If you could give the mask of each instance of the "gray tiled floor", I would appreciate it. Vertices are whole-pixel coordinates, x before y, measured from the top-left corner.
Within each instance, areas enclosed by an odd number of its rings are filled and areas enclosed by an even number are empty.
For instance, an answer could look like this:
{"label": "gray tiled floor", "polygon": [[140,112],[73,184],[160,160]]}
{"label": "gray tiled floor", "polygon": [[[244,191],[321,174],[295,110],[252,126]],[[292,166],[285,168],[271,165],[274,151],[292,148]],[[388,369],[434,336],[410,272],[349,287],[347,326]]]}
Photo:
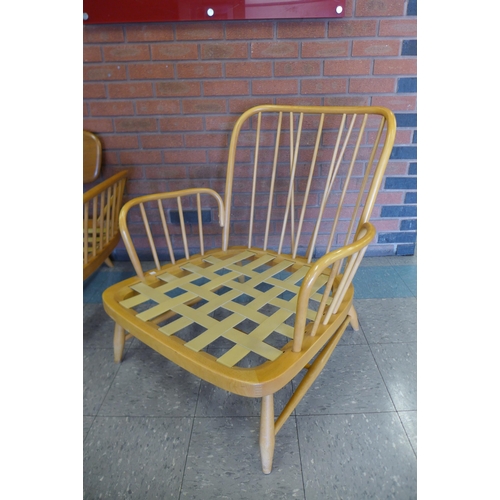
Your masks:
{"label": "gray tiled floor", "polygon": [[[122,364],[114,364],[112,345],[113,323],[103,310],[99,297],[106,287],[133,274],[129,263],[117,262],[113,269],[103,267],[84,284],[84,394],[83,399],[84,499],[260,499],[264,498],[341,499],[416,499],[417,440],[416,359],[417,346],[416,325],[416,257],[376,257],[364,259],[355,281],[355,300],[361,327],[360,332],[347,331],[322,373],[277,436],[273,470],[268,477],[261,472],[258,441],[260,404],[258,400],[239,397],[213,387],[179,368],[136,340],[128,343]],[[276,396],[277,414],[300,379],[301,374]]]}

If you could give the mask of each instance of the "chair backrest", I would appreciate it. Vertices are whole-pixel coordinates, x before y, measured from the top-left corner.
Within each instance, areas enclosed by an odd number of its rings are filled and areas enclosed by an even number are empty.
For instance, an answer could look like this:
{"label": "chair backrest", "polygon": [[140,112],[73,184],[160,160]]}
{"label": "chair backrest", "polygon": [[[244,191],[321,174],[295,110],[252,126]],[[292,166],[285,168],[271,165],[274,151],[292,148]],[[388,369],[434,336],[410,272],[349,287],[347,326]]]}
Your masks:
{"label": "chair backrest", "polygon": [[[177,260],[215,247],[246,246],[306,257],[309,262],[332,249],[342,247],[363,236],[358,231],[364,223],[369,221],[394,142],[396,127],[394,115],[388,109],[372,107],[322,107],[262,105],[248,110],[236,122],[231,139],[226,179],[225,202],[214,190],[202,187],[176,192],[148,195],[133,199],[124,205],[120,215],[120,227],[122,238],[138,275],[144,277],[140,260],[154,260],[157,270],[161,265],[160,260]],[[342,271],[343,261],[336,263],[334,275]],[[217,223],[224,227],[221,240],[221,233]]]}
{"label": "chair backrest", "polygon": [[83,133],[83,183],[88,183],[92,182],[99,177],[101,168],[102,156],[102,149],[101,142],[95,134],[84,130]]}
{"label": "chair backrest", "polygon": [[309,261],[333,249],[346,245],[354,240],[358,228],[370,218],[395,139],[396,123],[393,113],[389,109],[378,107],[347,107],[262,105],[250,109],[239,118],[234,127],[230,145],[225,195],[225,221],[223,247],[242,245],[272,250],[293,255],[305,255]]}

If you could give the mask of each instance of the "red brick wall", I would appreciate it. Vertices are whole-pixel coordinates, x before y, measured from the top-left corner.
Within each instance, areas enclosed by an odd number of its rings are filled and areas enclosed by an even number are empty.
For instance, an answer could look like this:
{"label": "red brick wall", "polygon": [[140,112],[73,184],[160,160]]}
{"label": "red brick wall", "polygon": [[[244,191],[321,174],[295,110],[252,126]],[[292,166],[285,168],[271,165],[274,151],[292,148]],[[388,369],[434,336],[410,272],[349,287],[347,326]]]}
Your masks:
{"label": "red brick wall", "polygon": [[413,0],[348,0],[344,19],[292,21],[223,21],[184,23],[84,25],[84,73],[83,95],[84,128],[96,133],[102,141],[104,154],[103,173],[107,177],[124,168],[128,169],[130,177],[125,198],[148,193],[204,185],[221,191],[231,128],[239,113],[253,105],[263,103],[325,105],[347,104],[387,106],[395,112],[400,126],[396,146],[376,209],[374,222],[379,232],[377,243],[371,247],[371,254],[413,254],[416,236],[416,4]]}

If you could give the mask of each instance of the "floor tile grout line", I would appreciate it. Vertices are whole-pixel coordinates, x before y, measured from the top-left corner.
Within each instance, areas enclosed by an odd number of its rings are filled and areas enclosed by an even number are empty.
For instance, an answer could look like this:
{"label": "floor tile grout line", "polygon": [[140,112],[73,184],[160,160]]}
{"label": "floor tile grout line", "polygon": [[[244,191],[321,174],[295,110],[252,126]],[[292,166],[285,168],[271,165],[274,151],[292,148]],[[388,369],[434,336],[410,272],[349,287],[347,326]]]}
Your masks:
{"label": "floor tile grout line", "polygon": [[[121,362],[120,365],[117,370],[109,384],[108,388],[103,397],[95,414],[96,415],[83,415],[84,417],[87,416],[93,416],[92,424],[91,425],[88,430],[85,438],[83,442],[84,444],[87,439],[90,432],[95,422],[96,418],[100,416],[99,413],[106,398],[121,368]],[[94,348],[88,348],[86,349],[101,350],[107,350],[104,348],[100,348],[96,347]]]}
{"label": "floor tile grout line", "polygon": [[[100,404],[95,416],[100,416],[99,414],[100,410],[101,412],[102,406],[108,395],[111,389],[118,374],[122,367],[122,360],[119,364],[118,368],[115,373],[110,382],[107,390]],[[100,350],[105,350],[107,349],[103,348]],[[100,348],[94,348],[96,349],[100,349]]]}
{"label": "floor tile grout line", "polygon": [[87,431],[84,440],[83,438],[83,443],[84,445],[92,428],[97,417],[97,415],[83,415],[83,418],[87,417],[91,417],[92,419],[92,421]]}
{"label": "floor tile grout line", "polygon": [[306,497],[305,479],[304,476],[304,468],[302,462],[302,456],[300,444],[299,430],[298,427],[297,414],[293,415],[295,423],[297,438],[299,457],[300,468],[302,481],[304,500],[307,500]]}
{"label": "floor tile grout line", "polygon": [[[371,410],[369,411],[356,411],[328,413],[317,413],[301,414],[297,414],[296,417],[322,417],[335,416],[356,415],[368,415],[372,414],[376,415],[381,414],[388,414],[397,413],[399,410],[383,410],[377,411]],[[415,410],[400,410],[403,411],[417,411]]]}
{"label": "floor tile grout line", "polygon": [[372,349],[372,347],[370,343],[368,343],[368,346],[374,362],[376,366],[381,378],[383,382],[395,411],[397,412],[397,409],[392,396],[387,385],[387,383],[383,375]]}
{"label": "floor tile grout line", "polygon": [[122,419],[120,418],[141,419],[166,419],[164,420],[187,419],[194,418],[193,415],[150,415],[138,415],[116,414],[103,414],[99,415],[83,415],[84,417],[107,418],[115,418]]}
{"label": "floor tile grout line", "polygon": [[[361,322],[358,317],[359,331],[360,329],[365,340],[367,346],[369,344],[368,339],[365,333]],[[363,345],[365,344],[361,344],[359,345]],[[354,345],[356,345],[355,343]]]}
{"label": "floor tile grout line", "polygon": [[[260,419],[260,415],[212,415],[207,416],[179,415],[172,416],[154,415],[142,415],[110,414],[102,415],[83,415],[83,417],[102,418],[115,418],[119,419],[123,418],[138,419],[166,419],[170,420],[190,418],[199,420],[218,419]],[[360,410],[356,411],[321,413],[308,413],[293,415],[295,417],[310,417],[333,416],[353,415],[393,413],[418,411],[415,409],[406,409],[398,410],[394,410],[366,411]]]}
{"label": "floor tile grout line", "polygon": [[[417,297],[417,295],[407,283],[403,276],[398,272],[397,268],[403,266],[393,266],[397,274],[411,293],[413,297]],[[415,266],[411,266],[417,268],[416,264]],[[409,267],[408,265],[407,267]]]}
{"label": "floor tile grout line", "polygon": [[179,489],[179,493],[178,500],[182,499],[181,498],[184,481],[189,454],[189,451],[193,434],[196,417],[196,413],[200,395],[202,383],[202,379],[199,379],[199,383],[198,394],[196,401],[195,407],[193,412],[191,430],[189,437],[188,442],[186,449],[186,455],[180,484]]}
{"label": "floor tile grout line", "polygon": [[[372,341],[368,341],[368,344],[371,345],[376,346],[381,345],[390,345],[411,344],[417,344],[417,341],[402,340],[400,341],[390,340],[392,341],[377,341],[379,342]],[[352,344],[355,345],[362,345],[360,344]]]}
{"label": "floor tile grout line", "polygon": [[397,268],[403,265],[394,265],[390,264],[385,266],[376,265],[372,266],[360,266],[359,270],[360,269],[368,270],[381,269],[389,269],[394,272],[410,295],[409,296],[397,294],[383,294],[383,296],[367,297],[361,297],[357,296],[356,291],[356,287],[357,285],[353,283],[355,291],[354,296],[355,301],[356,300],[381,299],[405,298],[412,297],[416,297],[416,295],[408,284],[405,280],[397,270]]}
{"label": "floor tile grout line", "polygon": [[417,453],[415,449],[414,448],[405,425],[401,418],[400,412],[407,411],[413,411],[417,412],[417,410],[399,410],[401,411],[397,411],[398,417],[399,420],[402,426],[406,436],[409,442],[411,448],[417,459]]}
{"label": "floor tile grout line", "polygon": [[[398,410],[398,409],[388,388],[387,383],[380,369],[379,365],[373,352],[370,343],[369,345],[370,351],[381,377],[390,399],[396,411],[390,413],[396,413],[397,417],[401,424],[404,432],[407,438],[409,444],[416,458],[417,456],[410,439],[407,431],[401,419],[399,412],[402,411],[410,411],[408,410]],[[418,410],[413,410],[416,411]]]}

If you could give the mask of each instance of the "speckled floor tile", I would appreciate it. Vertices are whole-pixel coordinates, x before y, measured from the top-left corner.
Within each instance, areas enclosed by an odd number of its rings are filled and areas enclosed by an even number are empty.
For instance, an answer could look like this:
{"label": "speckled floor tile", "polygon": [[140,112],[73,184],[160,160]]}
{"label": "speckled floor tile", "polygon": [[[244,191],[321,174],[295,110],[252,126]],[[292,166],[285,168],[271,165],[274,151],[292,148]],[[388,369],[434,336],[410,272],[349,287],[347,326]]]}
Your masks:
{"label": "speckled floor tile", "polygon": [[369,344],[376,343],[407,342],[415,342],[417,339],[417,299],[414,297],[406,298],[393,298],[377,299],[355,300],[354,302],[358,315],[359,322]]}
{"label": "speckled floor tile", "polygon": [[86,348],[83,352],[83,414],[89,416],[96,415],[119,369],[119,365],[114,363],[112,350],[102,349]]}
{"label": "speckled floor tile", "polygon": [[[260,416],[261,408],[261,398],[252,398],[235,395],[212,385],[202,380],[201,384],[200,393],[196,410],[196,416],[209,417],[254,416]],[[289,383],[274,395],[275,411],[276,416],[280,413],[292,395],[292,385]]]}
{"label": "speckled floor tile", "polygon": [[102,293],[106,289],[114,284],[129,278],[135,275],[135,272],[125,271],[99,271],[86,280],[83,285],[83,295],[85,303],[102,303]]}
{"label": "speckled floor tile", "polygon": [[344,345],[366,345],[367,341],[361,326],[359,330],[357,331],[354,330],[350,324],[345,331],[338,344],[339,346]]}
{"label": "speckled floor tile", "polygon": [[91,303],[85,305],[83,309],[83,347],[95,347],[113,349],[114,321],[105,313],[102,303]]}
{"label": "speckled floor tile", "polygon": [[408,287],[412,292],[414,296],[417,296],[417,267],[408,265],[409,266],[401,265],[394,268],[399,275]]}
{"label": "speckled floor tile", "polygon": [[97,417],[84,443],[83,466],[83,483],[84,499],[92,500],[97,499],[178,499],[192,425],[192,418],[137,418]]}
{"label": "speckled floor tile", "polygon": [[393,344],[383,344],[370,346],[380,371],[388,389],[397,411],[417,409],[417,343],[395,343]]}
{"label": "speckled floor tile", "polygon": [[151,349],[150,347],[142,342],[136,338],[132,337],[132,338],[128,340],[125,344],[126,348],[135,349]]}
{"label": "speckled floor tile", "polygon": [[403,411],[398,413],[399,415],[414,451],[417,455],[417,411]]}
{"label": "speckled floor tile", "polygon": [[[237,395],[221,389],[209,383],[202,380],[200,390],[196,411],[196,415],[201,417],[260,416],[261,406],[261,398],[251,398]],[[278,415],[282,410],[291,396],[292,392],[291,382],[275,394],[275,414]],[[227,352],[222,349],[212,349],[208,352],[217,357]],[[251,366],[251,361],[244,358],[239,364],[240,367],[247,367]]]}
{"label": "speckled floor tile", "polygon": [[292,416],[276,436],[276,440],[272,472],[268,475],[262,474],[259,444],[259,418],[234,418],[196,418],[193,429],[181,494],[181,499],[198,500],[251,500],[267,498],[276,499],[304,498],[299,452],[295,422]]}
{"label": "speckled floor tile", "polygon": [[379,266],[371,267],[360,267],[357,272],[353,280],[356,299],[371,299],[387,297],[409,297],[414,295],[410,289],[401,278],[397,272],[393,267]]}
{"label": "speckled floor tile", "polygon": [[187,372],[151,349],[130,349],[125,354],[118,373],[101,407],[99,416],[193,416],[199,391],[200,379]]}
{"label": "speckled floor tile", "polygon": [[98,271],[92,275],[83,282],[83,300],[84,304],[89,304],[87,303],[96,302],[93,297],[98,289],[98,280],[96,283],[96,280],[101,273],[102,272]]}
{"label": "speckled floor tile", "polygon": [[86,437],[90,429],[95,418],[94,416],[84,416],[83,419],[83,439],[85,440]]}
{"label": "speckled floor tile", "polygon": [[[351,346],[337,346],[325,367],[297,407],[296,415],[336,414],[359,412],[371,412],[394,411],[394,407],[369,347],[358,345]],[[295,390],[303,375],[296,376],[292,383]]]}
{"label": "speckled floor tile", "polygon": [[416,459],[406,434],[396,413],[386,413],[297,417],[300,449],[306,496],[307,500],[340,499],[344,500],[363,499],[417,499],[416,474],[417,470]]}

